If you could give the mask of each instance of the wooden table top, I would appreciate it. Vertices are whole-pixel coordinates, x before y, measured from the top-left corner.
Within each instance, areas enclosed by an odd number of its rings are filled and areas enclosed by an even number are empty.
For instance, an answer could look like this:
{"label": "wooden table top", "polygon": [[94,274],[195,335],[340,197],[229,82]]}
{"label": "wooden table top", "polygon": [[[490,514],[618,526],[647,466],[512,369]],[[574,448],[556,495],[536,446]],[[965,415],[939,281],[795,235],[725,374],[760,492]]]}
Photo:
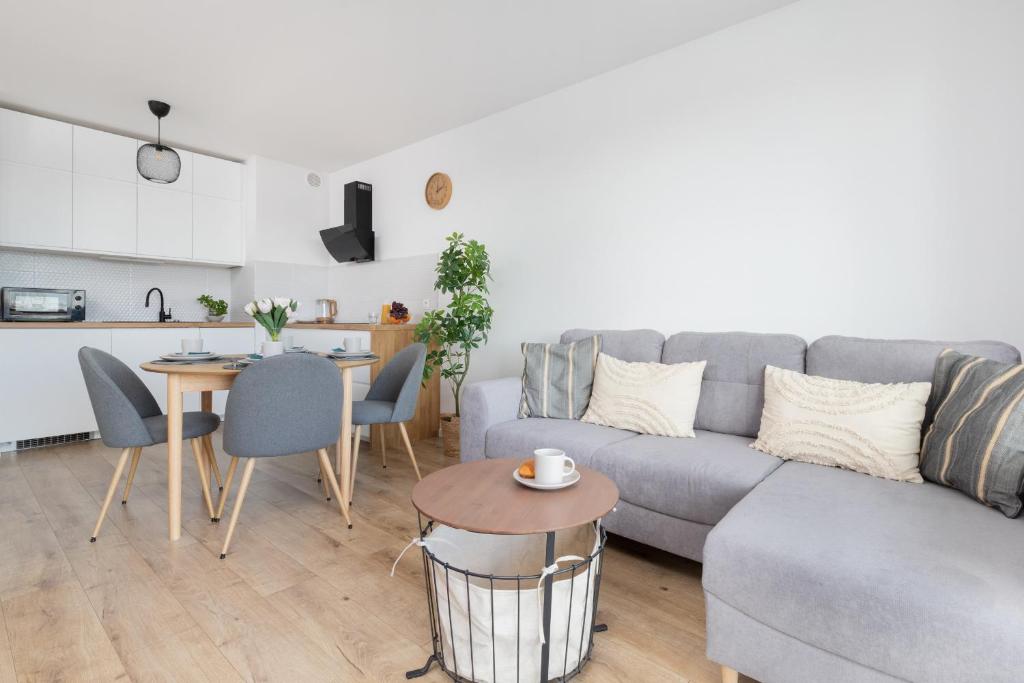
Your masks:
{"label": "wooden table top", "polygon": [[[218,362],[214,361],[202,363],[167,363],[155,364],[151,362],[141,363],[140,368],[147,371],[166,374],[184,374],[230,376],[237,375],[242,369],[225,368],[224,365],[233,360],[246,357],[245,354],[225,354]],[[331,359],[339,369],[354,368],[375,364],[379,362],[379,358],[349,360]]]}
{"label": "wooden table top", "polygon": [[578,483],[565,489],[550,491],[530,489],[513,480],[513,472],[525,458],[472,461],[444,468],[429,475],[414,486],[411,501],[418,511],[431,520],[452,527],[479,533],[517,535],[541,533],[575,527],[603,517],[618,503],[619,495],[617,487],[608,477],[592,469],[578,466],[581,477]]}

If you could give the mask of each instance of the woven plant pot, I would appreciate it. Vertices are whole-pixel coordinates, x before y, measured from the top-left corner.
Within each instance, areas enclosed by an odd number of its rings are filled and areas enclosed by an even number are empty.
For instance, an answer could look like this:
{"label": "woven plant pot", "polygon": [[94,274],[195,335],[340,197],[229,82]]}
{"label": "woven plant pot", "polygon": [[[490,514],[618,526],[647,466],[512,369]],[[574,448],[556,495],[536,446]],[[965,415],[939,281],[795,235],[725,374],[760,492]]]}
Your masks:
{"label": "woven plant pot", "polygon": [[459,457],[460,453],[460,418],[452,414],[443,414],[441,417],[441,433],[442,437],[444,454],[449,457]]}

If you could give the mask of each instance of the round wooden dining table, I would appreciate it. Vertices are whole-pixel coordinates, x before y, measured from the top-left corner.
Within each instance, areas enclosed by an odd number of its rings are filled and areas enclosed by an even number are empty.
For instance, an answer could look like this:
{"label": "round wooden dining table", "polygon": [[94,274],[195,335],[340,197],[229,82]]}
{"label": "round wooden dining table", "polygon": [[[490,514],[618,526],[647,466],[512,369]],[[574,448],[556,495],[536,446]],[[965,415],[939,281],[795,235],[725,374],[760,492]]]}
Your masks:
{"label": "round wooden dining table", "polygon": [[[180,363],[172,362],[147,362],[140,365],[141,369],[150,372],[165,374],[167,378],[168,464],[168,529],[170,541],[179,540],[181,533],[182,430],[183,418],[183,394],[187,392],[201,392],[201,410],[212,411],[212,391],[229,390],[237,376],[245,367],[233,367],[233,361],[246,357],[242,355],[226,355],[217,361]],[[351,482],[352,430],[352,369],[375,364],[380,360],[375,358],[348,360],[332,359],[341,372],[343,387],[343,400],[339,438],[336,445],[337,458],[340,462],[340,482]]]}

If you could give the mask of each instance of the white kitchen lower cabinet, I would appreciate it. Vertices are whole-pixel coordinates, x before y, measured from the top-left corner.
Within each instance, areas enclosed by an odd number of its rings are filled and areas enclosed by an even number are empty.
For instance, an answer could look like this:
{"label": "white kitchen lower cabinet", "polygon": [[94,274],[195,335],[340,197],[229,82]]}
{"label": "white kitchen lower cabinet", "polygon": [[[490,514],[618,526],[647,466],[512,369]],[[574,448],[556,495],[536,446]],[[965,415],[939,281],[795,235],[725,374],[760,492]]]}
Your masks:
{"label": "white kitchen lower cabinet", "polygon": [[137,229],[138,255],[188,259],[193,258],[193,230],[192,195],[188,193],[139,184],[137,189],[138,193],[138,216]]}
{"label": "white kitchen lower cabinet", "polygon": [[[165,354],[181,351],[181,339],[200,337],[198,328],[152,328],[118,329],[106,330],[111,339],[111,353],[129,366],[150,390],[156,399],[162,411],[166,412],[167,400],[167,389],[166,374],[143,371],[139,366],[143,363],[154,360]],[[185,411],[200,410],[200,399],[198,393],[185,393],[183,406]]]}
{"label": "white kitchen lower cabinet", "polygon": [[[281,334],[281,340],[286,341],[291,336],[294,345],[303,346],[311,351],[320,352],[327,352],[343,346],[345,337],[354,337],[359,339],[362,349],[370,350],[370,333],[362,331],[322,330],[299,329],[285,328]],[[370,366],[365,366],[353,369],[353,383],[370,385]],[[267,338],[265,332],[257,329],[258,343]]]}
{"label": "white kitchen lower cabinet", "polygon": [[76,354],[81,346],[89,346],[110,352],[111,332],[105,329],[83,330],[18,329],[0,331],[0,443],[95,431],[97,427]]}
{"label": "white kitchen lower cabinet", "polygon": [[70,172],[0,161],[0,243],[18,246],[30,246],[72,249],[72,176]]}
{"label": "white kitchen lower cabinet", "polygon": [[73,222],[73,249],[133,255],[137,252],[136,230],[137,216],[137,184],[94,176],[75,174],[74,179]]}
{"label": "white kitchen lower cabinet", "polygon": [[[252,354],[254,349],[254,329],[250,328],[199,328],[199,333],[204,342],[204,350],[227,354]],[[213,395],[213,408],[216,413],[223,416],[226,404],[227,391],[215,391]]]}

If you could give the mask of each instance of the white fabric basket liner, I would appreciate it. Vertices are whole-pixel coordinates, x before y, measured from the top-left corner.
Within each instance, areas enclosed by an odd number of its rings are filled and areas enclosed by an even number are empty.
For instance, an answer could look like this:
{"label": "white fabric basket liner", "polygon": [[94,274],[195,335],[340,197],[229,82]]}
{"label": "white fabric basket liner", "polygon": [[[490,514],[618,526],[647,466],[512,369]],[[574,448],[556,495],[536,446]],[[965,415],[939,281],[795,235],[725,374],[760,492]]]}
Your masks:
{"label": "white fabric basket liner", "polygon": [[[479,574],[503,576],[537,576],[544,569],[546,534],[513,536],[474,533],[439,525],[426,538],[424,543],[437,560],[432,565],[435,589],[435,605],[445,666],[465,679],[488,683],[536,681],[540,675],[542,645],[539,630],[541,625],[543,588],[538,589],[538,578],[516,580],[503,580],[474,577],[467,577],[455,568]],[[555,558],[573,555],[593,559],[589,564],[578,560],[562,562],[553,580],[548,679],[560,678],[589,656],[594,604],[594,591],[601,557],[599,531],[593,524],[556,532]],[[574,563],[580,565],[574,573],[568,570]],[[443,562],[451,567],[446,573]]]}

